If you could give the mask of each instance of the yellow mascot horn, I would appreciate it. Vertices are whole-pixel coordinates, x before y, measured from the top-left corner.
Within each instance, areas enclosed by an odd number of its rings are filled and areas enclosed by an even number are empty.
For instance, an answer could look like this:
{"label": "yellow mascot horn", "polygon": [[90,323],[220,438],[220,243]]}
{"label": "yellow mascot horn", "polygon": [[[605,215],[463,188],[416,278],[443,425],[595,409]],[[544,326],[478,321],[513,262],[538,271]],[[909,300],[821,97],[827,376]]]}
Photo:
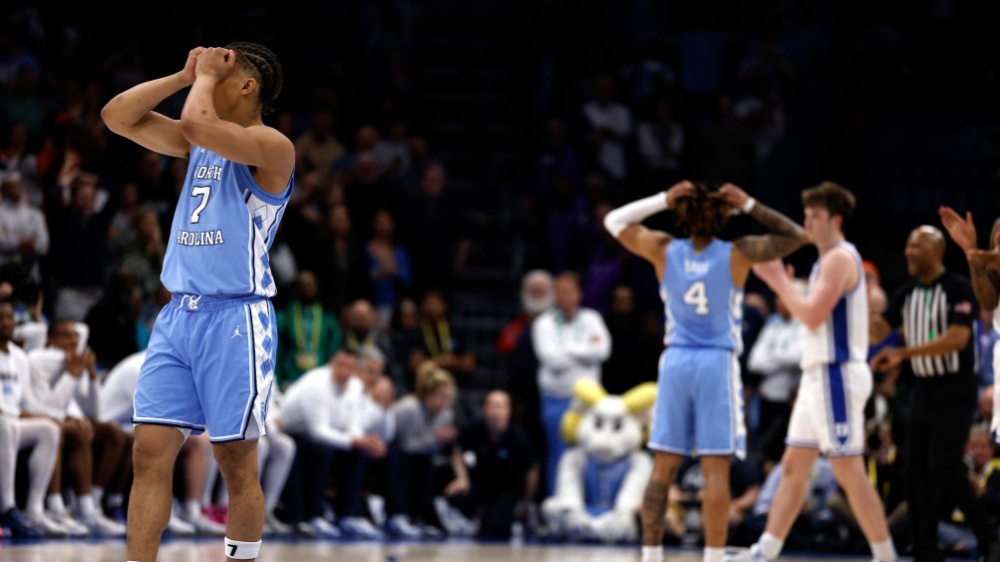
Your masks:
{"label": "yellow mascot horn", "polygon": [[654,382],[646,382],[634,387],[621,396],[629,412],[636,414],[641,412],[651,407],[655,402],[657,386]]}
{"label": "yellow mascot horn", "polygon": [[591,407],[607,396],[606,390],[597,382],[592,379],[578,379],[574,384],[573,391],[575,404],[565,412],[560,425],[560,433],[564,441],[568,444],[574,444],[576,440],[576,432],[582,417],[583,411]]}

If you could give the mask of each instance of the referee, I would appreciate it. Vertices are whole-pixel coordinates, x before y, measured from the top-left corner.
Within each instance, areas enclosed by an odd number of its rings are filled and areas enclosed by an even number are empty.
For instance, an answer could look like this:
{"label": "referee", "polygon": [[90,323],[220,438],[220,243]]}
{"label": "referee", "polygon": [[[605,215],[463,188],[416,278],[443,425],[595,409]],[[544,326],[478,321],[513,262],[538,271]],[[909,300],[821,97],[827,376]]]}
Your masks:
{"label": "referee", "polygon": [[906,440],[905,475],[915,562],[939,561],[943,559],[937,548],[937,524],[940,518],[939,500],[950,499],[965,515],[965,519],[976,535],[981,560],[989,560],[986,555],[996,537],[969,482],[963,457],[975,410],[977,389],[972,331],[978,307],[969,279],[944,268],[943,259],[946,242],[942,232],[933,226],[920,226],[909,234],[905,249],[905,257],[911,278],[896,291],[881,319],[875,318],[875,333],[901,328],[906,347],[884,347],[871,360],[872,370],[886,371],[908,359],[916,379]]}

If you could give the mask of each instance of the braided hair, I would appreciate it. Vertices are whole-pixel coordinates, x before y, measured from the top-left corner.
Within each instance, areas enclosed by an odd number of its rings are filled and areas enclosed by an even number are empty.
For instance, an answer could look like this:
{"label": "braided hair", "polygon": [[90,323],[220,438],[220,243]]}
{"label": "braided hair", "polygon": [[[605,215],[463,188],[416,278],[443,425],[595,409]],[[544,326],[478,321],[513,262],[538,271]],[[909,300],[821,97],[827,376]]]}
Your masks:
{"label": "braided hair", "polygon": [[677,198],[675,210],[677,229],[682,236],[691,237],[718,237],[731,213],[732,208],[720,195],[716,189],[711,189],[703,183],[695,183],[695,192],[692,196]]}
{"label": "braided hair", "polygon": [[236,62],[244,70],[250,73],[257,79],[259,86],[259,100],[262,106],[262,113],[266,115],[274,110],[273,103],[281,92],[283,83],[283,72],[281,64],[276,55],[268,48],[258,43],[237,41],[229,43],[225,48],[233,50],[236,54]]}

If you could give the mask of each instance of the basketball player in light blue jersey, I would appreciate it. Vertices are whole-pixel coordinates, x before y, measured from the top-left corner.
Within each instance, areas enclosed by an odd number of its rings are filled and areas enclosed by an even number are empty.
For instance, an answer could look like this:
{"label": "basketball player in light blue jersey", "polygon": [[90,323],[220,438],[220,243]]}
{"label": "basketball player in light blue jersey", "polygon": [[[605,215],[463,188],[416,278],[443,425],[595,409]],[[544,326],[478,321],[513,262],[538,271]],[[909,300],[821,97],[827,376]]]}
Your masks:
{"label": "basketball player in light blue jersey", "polygon": [[[809,241],[803,228],[752,198],[735,185],[727,184],[714,193],[701,186],[684,180],[664,192],[628,204],[607,214],[604,226],[629,250],[651,262],[659,279],[666,317],[665,350],[661,356],[657,395],[648,447],[654,451],[654,469],[645,492],[642,510],[643,537],[642,562],[663,562],[662,538],[669,489],[684,456],[698,454],[705,480],[702,510],[705,532],[704,562],[721,562],[724,553],[730,503],[729,472],[732,455],[745,456],[745,431],[742,408],[742,388],[738,360],[742,345],[741,329],[743,288],[752,264],[786,256]],[[728,243],[717,238],[733,210],[742,210],[767,227],[772,233],[760,236],[745,236]],[[688,237],[676,238],[666,232],[650,230],[640,224],[646,217],[667,209],[675,210],[678,230]]]}
{"label": "basketball player in light blue jersey", "polygon": [[862,457],[864,445],[864,408],[873,387],[872,375],[867,360],[869,337],[869,319],[863,262],[854,246],[845,241],[843,229],[855,206],[855,198],[850,191],[830,181],[802,191],[806,228],[820,255],[810,277],[808,295],[799,294],[780,260],[754,266],[753,272],[769,285],[788,308],[807,328],[801,365],[803,373],[789,425],[780,482],[768,516],[765,532],[748,551],[728,557],[730,562],[768,562],[776,559],[793,524],[801,509],[810,484],[811,468],[821,452],[829,458],[836,480],[845,493],[856,519],[871,547],[875,562],[896,562],[897,555],[889,533],[881,500],[867,477]]}
{"label": "basketball player in light blue jersey", "polygon": [[[134,399],[135,444],[133,454],[135,478],[128,512],[128,561],[155,562],[161,535],[170,517],[172,472],[176,455],[188,434],[207,431],[231,497],[224,552],[229,559],[252,560],[258,555],[264,516],[264,501],[258,478],[256,440],[264,431],[275,357],[274,314],[270,299],[276,292],[267,254],[291,193],[295,158],[293,144],[276,129],[263,125],[262,117],[282,89],[282,68],[276,56],[262,45],[240,42],[221,48],[193,48],[181,72],[137,85],[112,99],[101,112],[109,129],[163,155],[189,159],[186,180],[176,208],[161,279],[173,297],[156,320]],[[190,85],[179,121],[153,111],[165,98]]]}

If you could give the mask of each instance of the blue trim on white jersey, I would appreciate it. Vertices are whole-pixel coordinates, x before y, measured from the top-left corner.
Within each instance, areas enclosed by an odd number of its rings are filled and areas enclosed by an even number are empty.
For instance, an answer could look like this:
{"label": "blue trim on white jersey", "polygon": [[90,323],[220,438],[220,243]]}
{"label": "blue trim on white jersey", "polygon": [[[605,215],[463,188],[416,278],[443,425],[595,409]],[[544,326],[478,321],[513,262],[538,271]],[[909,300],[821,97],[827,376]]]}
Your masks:
{"label": "blue trim on white jersey", "polygon": [[841,296],[831,313],[830,326],[833,342],[834,357],[833,361],[837,363],[845,362],[850,359],[850,351],[848,337],[848,314],[847,299]]}

